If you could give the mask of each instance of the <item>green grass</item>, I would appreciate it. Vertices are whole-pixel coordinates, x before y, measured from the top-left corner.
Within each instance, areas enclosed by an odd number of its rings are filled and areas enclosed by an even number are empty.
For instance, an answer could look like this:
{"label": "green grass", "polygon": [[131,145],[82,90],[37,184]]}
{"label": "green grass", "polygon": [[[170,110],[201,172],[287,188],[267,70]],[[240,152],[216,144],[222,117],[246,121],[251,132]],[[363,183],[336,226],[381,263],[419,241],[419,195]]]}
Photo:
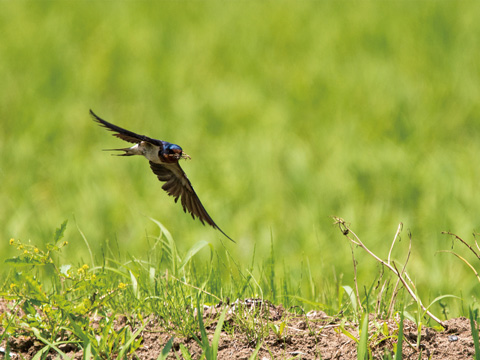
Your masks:
{"label": "green grass", "polygon": [[[270,318],[270,302],[263,297],[264,292],[258,281],[251,275],[247,278],[241,273],[221,288],[221,298],[213,294],[214,290],[212,285],[221,282],[220,266],[213,260],[219,257],[211,246],[211,258],[206,271],[198,272],[197,249],[204,245],[200,242],[184,255],[180,254],[173,239],[166,229],[158,222],[160,233],[148,256],[143,259],[120,259],[105,255],[101,264],[83,265],[64,263],[58,257],[70,244],[64,237],[67,226],[65,221],[54,233],[52,240],[46,244],[46,252],[33,244],[27,244],[11,239],[10,244],[19,254],[6,261],[9,271],[0,293],[0,298],[8,300],[10,311],[0,314],[1,327],[0,342],[10,337],[31,336],[37,341],[38,351],[34,358],[43,359],[50,352],[56,353],[63,359],[71,358],[59,347],[65,344],[74,344],[81,350],[84,359],[139,358],[136,354],[142,343],[142,331],[152,322],[174,337],[195,339],[201,348],[202,358],[216,360],[221,331],[232,338],[242,334],[254,350],[250,359],[255,358],[268,333],[275,334],[279,342],[286,339],[286,327],[293,312],[285,313],[281,321],[274,322]],[[390,338],[397,338],[401,345],[401,331],[392,334],[385,323],[381,324],[375,320],[371,321],[376,330],[369,334],[368,298],[361,301],[361,309],[352,307],[357,302],[339,294],[339,310],[318,304],[314,306],[342,318],[339,330],[358,344],[358,359],[371,359],[371,348]],[[285,306],[301,315],[306,313],[301,303],[296,303],[287,295],[295,293],[295,289],[285,287]],[[255,306],[249,307],[240,300],[233,303],[228,299],[236,298],[243,299],[251,296],[256,289],[262,294]],[[216,317],[212,317],[213,312],[204,320],[202,314],[204,304],[217,304],[223,302]],[[210,341],[207,335],[205,321],[216,321],[214,335]],[[165,358],[172,346],[172,337],[165,345],[158,359]],[[184,358],[191,358],[189,350],[181,343],[180,350]],[[358,325],[359,338],[352,333],[355,328],[355,320]],[[223,324],[228,310],[231,315],[228,324]],[[121,327],[116,323],[119,317],[126,319]],[[359,312],[363,312],[361,330]],[[314,337],[315,331],[310,330],[310,335]]]}
{"label": "green grass", "polygon": [[[350,250],[328,216],[338,215],[350,222],[360,236],[380,257],[385,257],[399,221],[414,235],[409,269],[421,297],[427,304],[442,294],[462,294],[467,301],[479,294],[470,272],[452,256],[436,251],[450,248],[451,240],[440,233],[447,230],[466,237],[478,227],[480,128],[478,47],[480,6],[474,2],[368,3],[334,2],[231,3],[207,2],[3,2],[0,14],[0,73],[2,80],[0,103],[0,262],[15,255],[8,243],[10,237],[45,251],[53,229],[66,218],[70,220],[66,233],[69,244],[59,256],[59,263],[106,269],[105,259],[116,260],[116,273],[122,282],[139,287],[130,296],[155,289],[151,296],[162,294],[157,263],[168,259],[151,258],[158,234],[156,226],[149,218],[156,218],[170,230],[181,255],[200,245],[188,283],[219,297],[260,295],[282,303],[295,303],[298,298],[336,310],[337,292],[343,285],[353,287]],[[167,197],[144,159],[112,157],[101,149],[125,145],[92,122],[87,112],[90,108],[109,121],[137,132],[180,144],[193,160],[182,165],[211,216],[238,243],[221,245],[222,235],[192,219]],[[364,258],[358,268],[359,283],[369,287],[378,271],[376,262]],[[464,315],[460,301],[446,299],[450,316]],[[404,257],[405,240],[391,256]],[[188,288],[178,287],[178,298],[188,298]],[[154,265],[155,273],[150,277],[150,268],[138,259]],[[182,258],[172,269],[179,271]],[[82,232],[90,245],[87,249]]]}

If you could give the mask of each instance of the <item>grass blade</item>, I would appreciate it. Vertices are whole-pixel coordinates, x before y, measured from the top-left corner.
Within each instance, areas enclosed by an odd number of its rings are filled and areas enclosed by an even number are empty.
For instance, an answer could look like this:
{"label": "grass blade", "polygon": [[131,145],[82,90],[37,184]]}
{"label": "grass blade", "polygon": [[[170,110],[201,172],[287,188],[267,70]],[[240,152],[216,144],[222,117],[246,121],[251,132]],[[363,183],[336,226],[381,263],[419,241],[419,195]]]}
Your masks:
{"label": "grass blade", "polygon": [[[74,320],[71,315],[68,315],[71,327],[73,328],[72,332],[81,340],[82,344],[81,343],[83,349],[89,348],[89,351],[92,352],[92,348],[90,339],[86,333],[83,330]],[[96,349],[94,346],[93,351],[94,356],[96,353]]]}
{"label": "grass blade", "polygon": [[344,324],[341,324],[339,327],[339,329],[343,334],[351,339],[357,343],[359,343],[359,340],[349,331],[345,328]]}
{"label": "grass blade", "polygon": [[50,347],[51,346],[47,345],[44,347],[39,351],[38,351],[32,359],[33,360],[41,360],[44,354],[47,354],[50,349]]}
{"label": "grass blade", "polygon": [[469,307],[469,316],[471,328],[472,336],[474,342],[475,352],[475,360],[480,360],[480,353],[479,336],[479,332],[475,324],[475,323],[477,319],[477,311],[472,311],[471,307],[470,309]]}
{"label": "grass blade", "polygon": [[[31,328],[33,333],[34,333],[35,337],[45,344],[50,348],[54,349],[59,354],[62,356],[62,359],[66,359],[70,360],[72,359],[63,352],[53,343],[41,336],[40,331],[36,328]],[[45,347],[41,350],[44,351]]]}
{"label": "grass blade", "polygon": [[130,346],[132,343],[139,335],[144,329],[149,322],[145,322],[136,332],[132,334],[128,340],[121,348],[121,350],[118,355],[117,359],[123,359],[125,353],[130,347]]}
{"label": "grass blade", "polygon": [[249,359],[250,360],[255,360],[258,353],[263,343],[264,342],[259,342],[256,348]]}
{"label": "grass blade", "polygon": [[92,266],[92,268],[95,268],[95,265],[93,253],[88,241],[86,237],[79,227],[77,223],[76,225],[77,229],[85,243],[90,255],[91,262]]}
{"label": "grass blade", "polygon": [[211,249],[212,254],[213,252],[213,245],[203,240],[202,240],[200,241],[199,241],[190,248],[179,266],[179,271],[181,271],[194,255],[204,247],[208,245]]}
{"label": "grass blade", "polygon": [[363,317],[363,321],[361,331],[359,344],[357,350],[357,359],[359,360],[363,360],[368,359],[368,328],[369,318],[368,313],[365,313]]}
{"label": "grass blade", "polygon": [[343,290],[344,289],[348,296],[350,300],[352,306],[355,313],[357,313],[357,301],[356,296],[354,291],[350,286],[346,285],[342,286]]}
{"label": "grass blade", "polygon": [[162,350],[160,354],[157,359],[158,360],[166,360],[169,352],[170,352],[171,349],[173,344],[174,337],[172,336],[168,342],[166,344]]}
{"label": "grass blade", "polygon": [[132,289],[135,297],[139,300],[140,300],[140,294],[138,284],[138,282],[135,276],[132,272],[133,271],[129,271],[130,275],[130,279],[132,284]]}
{"label": "grass blade", "polygon": [[205,355],[205,358],[208,360],[213,359],[212,352],[212,350],[210,346],[207,334],[205,328],[203,320],[203,314],[200,308],[199,297],[197,299],[198,310],[197,314],[199,323],[199,327],[201,332],[201,345]]}
{"label": "grass blade", "polygon": [[88,360],[92,359],[91,345],[90,341],[85,348],[84,351],[83,360]]}
{"label": "grass blade", "polygon": [[403,343],[403,332],[404,318],[404,314],[403,310],[400,314],[400,321],[398,334],[397,343],[397,347],[395,355],[395,360],[402,360],[403,356],[403,349],[402,351]]}
{"label": "grass blade", "polygon": [[180,350],[184,359],[187,360],[192,360],[191,354],[189,352],[187,348],[182,344],[180,344]]}
{"label": "grass blade", "polygon": [[152,221],[160,228],[161,232],[165,237],[166,241],[166,244],[171,255],[172,269],[174,273],[174,276],[178,277],[178,261],[179,261],[176,248],[175,243],[171,234],[164,225],[160,222],[152,218],[148,218]]}
{"label": "grass blade", "polygon": [[213,358],[216,359],[218,350],[219,340],[225,317],[227,311],[227,307],[225,307],[225,308],[222,312],[218,321],[217,325],[212,341],[213,354]]}

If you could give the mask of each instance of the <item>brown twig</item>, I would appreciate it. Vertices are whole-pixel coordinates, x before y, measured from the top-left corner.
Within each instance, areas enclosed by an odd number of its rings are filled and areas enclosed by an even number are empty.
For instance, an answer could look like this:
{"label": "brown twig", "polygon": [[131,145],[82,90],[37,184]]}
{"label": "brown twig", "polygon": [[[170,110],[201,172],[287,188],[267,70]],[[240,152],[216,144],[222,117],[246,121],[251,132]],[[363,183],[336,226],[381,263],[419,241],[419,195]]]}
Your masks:
{"label": "brown twig", "polygon": [[400,237],[400,234],[403,228],[403,223],[400,223],[395,234],[393,241],[388,254],[387,261],[389,263],[391,263],[391,254],[394,247],[394,245],[396,241],[396,239]]}
{"label": "brown twig", "polygon": [[[376,310],[375,312],[378,317],[380,314],[380,310],[381,300],[383,297],[383,295],[387,285],[388,282],[389,284],[389,279],[385,279],[377,297],[376,306]],[[381,272],[379,283],[381,278],[382,280],[384,273],[383,266]]]}
{"label": "brown twig", "polygon": [[[423,304],[409,285],[405,280],[401,274],[405,274],[404,269],[400,273],[392,264],[381,259],[365,246],[365,245],[360,239],[349,227],[343,219],[338,217],[334,217],[336,226],[337,224],[343,235],[346,236],[349,241],[359,246],[367,252],[371,256],[380,263],[386,267],[396,275],[404,287],[412,298],[419,304],[423,311],[435,321],[444,327],[444,322],[443,322],[430,312]],[[348,235],[352,234],[353,238]]]}
{"label": "brown twig", "polygon": [[[472,253],[474,253],[478,260],[479,259],[480,261],[480,257],[476,251],[465,241],[457,235],[448,231],[443,231],[442,234],[445,234],[453,236],[458,240],[463,243],[466,247],[470,249]],[[475,242],[478,249],[478,245],[475,238]]]}
{"label": "brown twig", "polygon": [[474,231],[473,235],[475,243],[476,246],[479,251],[480,251],[480,247],[477,241],[476,236],[477,235]]}
{"label": "brown twig", "polygon": [[[387,314],[387,316],[391,316],[393,313],[394,309],[394,300],[398,294],[398,287],[400,282],[400,278],[401,277],[405,274],[406,277],[410,280],[407,273],[406,272],[406,267],[410,257],[411,252],[412,238],[410,232],[409,234],[409,246],[406,259],[404,265],[395,285],[390,302],[389,308]],[[398,270],[395,266],[396,271],[398,272]],[[401,224],[400,223],[399,228],[400,230],[400,225],[403,225]],[[412,286],[414,286],[411,280]],[[397,233],[398,235],[398,231],[397,229]],[[392,243],[392,247],[393,249],[393,245]]]}
{"label": "brown twig", "polygon": [[356,316],[359,318],[360,318],[359,314],[360,314],[361,305],[359,291],[358,287],[357,274],[356,262],[354,254],[354,249],[352,244],[350,242],[351,247],[352,259],[353,263],[354,277],[354,281],[356,294],[357,304],[357,312]]}
{"label": "brown twig", "polygon": [[[478,259],[480,259],[480,257],[476,251],[474,250],[472,246],[467,243],[467,242],[457,235],[451,232],[444,231],[442,234],[446,234],[452,236],[466,246],[477,258]],[[471,268],[477,278],[477,279],[480,283],[480,276],[476,269],[463,257],[456,253],[452,251],[446,250],[442,250],[438,252],[444,252],[453,254],[466,264],[467,266]],[[480,248],[474,233],[473,233],[475,244],[475,245],[480,252]]]}

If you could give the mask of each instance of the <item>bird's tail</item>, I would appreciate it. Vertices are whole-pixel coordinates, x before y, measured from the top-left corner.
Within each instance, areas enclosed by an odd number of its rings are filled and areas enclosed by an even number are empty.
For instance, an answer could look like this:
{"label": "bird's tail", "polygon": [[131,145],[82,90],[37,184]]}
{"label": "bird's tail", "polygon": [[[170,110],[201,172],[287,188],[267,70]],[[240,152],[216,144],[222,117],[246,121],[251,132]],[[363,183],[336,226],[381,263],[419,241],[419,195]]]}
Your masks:
{"label": "bird's tail", "polygon": [[124,151],[124,153],[122,154],[113,154],[111,155],[120,156],[132,156],[137,154],[130,149],[132,148],[120,148],[118,149],[103,149],[103,151]]}

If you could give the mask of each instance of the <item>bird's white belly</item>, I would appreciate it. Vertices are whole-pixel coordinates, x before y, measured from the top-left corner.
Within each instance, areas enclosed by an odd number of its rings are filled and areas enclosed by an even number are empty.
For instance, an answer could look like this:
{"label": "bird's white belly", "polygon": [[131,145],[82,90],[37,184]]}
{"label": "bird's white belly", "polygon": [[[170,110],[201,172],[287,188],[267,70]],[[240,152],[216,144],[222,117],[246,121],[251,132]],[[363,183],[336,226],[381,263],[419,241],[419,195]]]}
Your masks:
{"label": "bird's white belly", "polygon": [[143,152],[143,154],[148,160],[153,162],[156,163],[162,163],[160,156],[159,158],[159,153],[160,147],[158,146],[153,145],[149,143],[141,142],[142,143],[138,144],[139,148],[142,148]]}

